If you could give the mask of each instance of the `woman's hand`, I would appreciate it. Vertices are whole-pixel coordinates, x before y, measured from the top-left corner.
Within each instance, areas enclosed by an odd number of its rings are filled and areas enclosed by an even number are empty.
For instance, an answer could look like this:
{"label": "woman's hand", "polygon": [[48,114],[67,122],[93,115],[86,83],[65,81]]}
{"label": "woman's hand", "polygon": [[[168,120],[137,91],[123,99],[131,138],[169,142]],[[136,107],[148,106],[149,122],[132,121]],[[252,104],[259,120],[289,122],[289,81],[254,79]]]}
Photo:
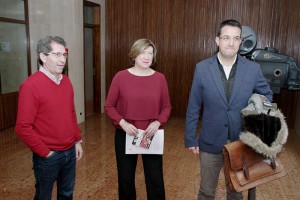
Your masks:
{"label": "woman's hand", "polygon": [[157,132],[160,126],[161,125],[159,121],[156,120],[156,121],[151,122],[145,131],[145,135],[150,138],[151,137]]}
{"label": "woman's hand", "polygon": [[119,122],[119,124],[124,131],[129,135],[134,136],[138,134],[138,129],[133,125],[129,123],[123,119]]}

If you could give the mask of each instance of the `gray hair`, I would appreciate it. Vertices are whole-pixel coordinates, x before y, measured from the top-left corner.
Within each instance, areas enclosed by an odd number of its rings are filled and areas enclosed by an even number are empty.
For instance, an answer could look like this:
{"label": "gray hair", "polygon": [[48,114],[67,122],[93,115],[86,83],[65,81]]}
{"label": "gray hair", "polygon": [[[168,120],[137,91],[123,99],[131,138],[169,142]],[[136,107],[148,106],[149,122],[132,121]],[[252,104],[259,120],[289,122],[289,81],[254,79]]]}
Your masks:
{"label": "gray hair", "polygon": [[41,65],[42,63],[42,61],[40,59],[39,54],[42,53],[46,55],[52,51],[52,48],[50,44],[53,42],[63,45],[65,47],[66,47],[66,43],[63,38],[62,38],[58,36],[46,36],[46,37],[39,40],[37,46],[36,52],[37,52],[38,61]]}

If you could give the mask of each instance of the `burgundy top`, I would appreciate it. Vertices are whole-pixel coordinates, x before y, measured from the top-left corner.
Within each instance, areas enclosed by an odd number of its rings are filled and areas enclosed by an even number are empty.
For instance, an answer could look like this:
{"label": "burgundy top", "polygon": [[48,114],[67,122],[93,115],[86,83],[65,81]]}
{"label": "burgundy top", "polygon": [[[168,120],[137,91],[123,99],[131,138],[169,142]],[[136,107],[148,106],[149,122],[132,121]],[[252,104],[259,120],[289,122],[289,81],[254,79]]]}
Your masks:
{"label": "burgundy top", "polygon": [[145,130],[152,121],[158,120],[163,125],[166,123],[170,115],[171,107],[167,82],[164,75],[158,72],[148,76],[138,76],[131,74],[127,69],[119,72],[113,78],[105,104],[104,108],[107,115],[112,121],[115,126],[116,127],[120,128],[119,123],[121,119],[124,119],[138,128]]}

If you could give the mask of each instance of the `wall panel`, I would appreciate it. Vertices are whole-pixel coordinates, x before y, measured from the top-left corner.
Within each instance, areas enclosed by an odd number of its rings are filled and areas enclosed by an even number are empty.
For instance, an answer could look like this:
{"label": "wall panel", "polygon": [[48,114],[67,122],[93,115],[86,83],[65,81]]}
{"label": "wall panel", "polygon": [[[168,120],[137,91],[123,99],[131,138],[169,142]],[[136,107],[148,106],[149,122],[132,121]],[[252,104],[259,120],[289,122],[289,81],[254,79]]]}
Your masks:
{"label": "wall panel", "polygon": [[[300,30],[300,1],[296,0],[283,1],[279,0],[167,0],[150,0],[146,1],[134,0],[106,0],[106,86],[107,92],[114,74],[118,71],[129,67],[129,62],[128,53],[132,44],[136,39],[143,38],[149,38],[158,46],[158,53],[157,62],[155,69],[165,74],[168,81],[173,109],[172,116],[177,117],[184,117],[185,113],[194,70],[196,63],[212,55],[217,49],[214,39],[217,26],[223,19],[234,18],[238,20],[244,25],[249,26],[255,30],[258,37],[257,48],[272,47],[276,47],[280,53],[286,54],[291,56],[296,60],[297,66],[300,66],[300,42],[299,38]],[[290,128],[294,127],[295,113],[293,107],[297,105],[297,92],[284,90],[280,95],[275,95],[275,99],[286,116]]]}
{"label": "wall panel", "polygon": [[15,93],[11,93],[2,95],[0,97],[0,130],[7,129],[5,128],[11,127],[15,125],[15,121],[17,117],[18,98],[18,94],[16,91]]}

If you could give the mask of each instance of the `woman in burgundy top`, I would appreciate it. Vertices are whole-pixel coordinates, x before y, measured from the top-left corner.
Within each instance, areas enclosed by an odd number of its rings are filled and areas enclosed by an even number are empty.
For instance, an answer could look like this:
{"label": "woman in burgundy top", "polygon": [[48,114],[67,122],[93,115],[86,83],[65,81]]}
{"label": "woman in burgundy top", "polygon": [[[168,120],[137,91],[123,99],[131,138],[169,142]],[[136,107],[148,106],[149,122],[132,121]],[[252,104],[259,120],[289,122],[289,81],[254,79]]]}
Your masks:
{"label": "woman in burgundy top", "polygon": [[[137,135],[139,129],[145,130],[146,137],[152,137],[167,121],[170,115],[171,107],[167,82],[164,75],[150,68],[155,63],[157,50],[154,44],[149,39],[139,39],[133,45],[129,54],[133,62],[133,67],[118,72],[113,78],[105,104],[105,111],[107,115],[112,121],[116,128],[115,135],[115,148],[118,172],[119,195],[119,199],[130,200],[136,200],[135,181],[135,173],[138,155],[136,154],[125,154],[125,146],[126,134],[131,135]],[[163,176],[162,155],[147,154],[143,154],[142,157],[144,169],[148,199],[162,200],[165,199],[165,194]]]}

